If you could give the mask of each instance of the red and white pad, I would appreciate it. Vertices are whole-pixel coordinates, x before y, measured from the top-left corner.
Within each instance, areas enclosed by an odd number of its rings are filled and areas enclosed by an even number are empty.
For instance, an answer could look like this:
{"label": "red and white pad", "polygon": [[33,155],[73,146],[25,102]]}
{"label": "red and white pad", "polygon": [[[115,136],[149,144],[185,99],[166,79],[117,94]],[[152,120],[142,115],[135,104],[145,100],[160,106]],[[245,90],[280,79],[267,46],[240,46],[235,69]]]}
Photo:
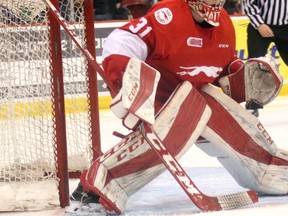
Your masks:
{"label": "red and white pad", "polygon": [[155,120],[155,115],[154,106],[156,90],[160,77],[160,73],[156,70],[139,59],[131,58],[128,63],[125,71],[123,77],[122,84],[122,88],[118,95],[113,99],[110,107],[113,113],[119,118],[123,119],[123,125],[129,129],[134,129],[140,119],[150,124],[154,124]]}
{"label": "red and white pad", "polygon": [[[238,71],[234,73],[219,79],[219,83],[223,91],[232,98],[236,101],[240,103],[246,101],[255,101],[261,106],[263,106],[275,99],[282,87],[283,81],[284,80],[279,71],[279,65],[278,61],[271,56],[267,55],[264,57],[256,58],[252,58],[247,61],[244,66],[239,67]],[[239,60],[231,63],[230,67],[239,66]]]}
{"label": "red and white pad", "polygon": [[[121,214],[125,208],[128,198],[131,194],[131,190],[136,190],[142,185],[138,185],[133,179],[142,173],[131,173],[136,170],[140,170],[143,165],[140,159],[139,164],[135,164],[135,161],[139,160],[140,155],[145,155],[150,149],[140,132],[137,130],[131,133],[124,138],[119,143],[97,159],[93,163],[87,172],[82,174],[81,179],[85,191],[91,191],[97,194],[101,197],[100,202],[108,211],[114,211],[118,214]],[[146,177],[149,178],[149,176],[140,176],[144,182]],[[150,170],[151,174],[153,174],[154,170]],[[130,166],[129,164],[128,161],[132,161]],[[138,182],[142,182],[139,179]]]}
{"label": "red and white pad", "polygon": [[[86,190],[91,191],[101,196],[101,203],[106,206],[108,210],[113,210],[119,214],[124,210],[128,197],[130,196],[157,176],[166,170],[161,160],[139,132],[139,130],[135,131],[126,137],[117,145],[96,160],[85,175],[83,184]],[[158,136],[165,145],[173,157],[180,158],[191,146],[196,140],[208,121],[211,114],[211,111],[202,97],[197,90],[193,88],[189,82],[185,82],[176,89],[157,117],[153,128],[158,134]]]}
{"label": "red and white pad", "polygon": [[206,99],[207,103],[213,112],[207,126],[200,135],[211,142],[199,143],[196,145],[209,155],[216,157],[241,186],[254,190],[260,193],[269,194],[288,194],[288,152],[277,148],[273,140],[258,119],[229,97],[216,89],[208,85],[202,88],[202,96]]}

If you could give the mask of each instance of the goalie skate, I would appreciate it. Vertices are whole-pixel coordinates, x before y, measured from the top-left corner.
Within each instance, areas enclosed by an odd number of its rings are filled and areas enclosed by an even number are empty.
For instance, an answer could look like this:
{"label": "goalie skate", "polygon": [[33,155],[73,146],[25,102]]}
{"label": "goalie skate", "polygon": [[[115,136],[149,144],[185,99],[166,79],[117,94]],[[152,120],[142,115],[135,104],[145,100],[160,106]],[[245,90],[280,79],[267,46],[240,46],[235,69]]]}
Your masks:
{"label": "goalie skate", "polygon": [[98,203],[91,203],[86,205],[78,201],[71,201],[70,204],[70,206],[66,209],[65,214],[65,216],[106,216],[107,214],[107,212],[104,206]]}
{"label": "goalie skate", "polygon": [[100,204],[99,203],[99,196],[93,193],[89,192],[85,192],[82,183],[80,182],[75,190],[70,197],[70,206],[66,209],[65,214],[67,216],[73,215],[76,216],[78,215],[81,216],[87,215],[85,216],[96,215],[102,216],[106,215],[106,211],[105,207]]}

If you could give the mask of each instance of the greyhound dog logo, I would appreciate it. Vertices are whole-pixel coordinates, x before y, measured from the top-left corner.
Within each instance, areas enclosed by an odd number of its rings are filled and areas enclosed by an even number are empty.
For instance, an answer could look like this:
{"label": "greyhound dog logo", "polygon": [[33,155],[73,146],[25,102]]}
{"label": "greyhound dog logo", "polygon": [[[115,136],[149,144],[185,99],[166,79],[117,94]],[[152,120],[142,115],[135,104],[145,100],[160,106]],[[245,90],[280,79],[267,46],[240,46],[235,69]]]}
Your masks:
{"label": "greyhound dog logo", "polygon": [[206,66],[200,66],[184,67],[180,66],[180,69],[182,69],[185,71],[178,72],[176,73],[182,76],[187,75],[191,76],[195,76],[201,73],[204,73],[207,77],[211,77],[215,78],[219,76],[223,69],[222,67]]}

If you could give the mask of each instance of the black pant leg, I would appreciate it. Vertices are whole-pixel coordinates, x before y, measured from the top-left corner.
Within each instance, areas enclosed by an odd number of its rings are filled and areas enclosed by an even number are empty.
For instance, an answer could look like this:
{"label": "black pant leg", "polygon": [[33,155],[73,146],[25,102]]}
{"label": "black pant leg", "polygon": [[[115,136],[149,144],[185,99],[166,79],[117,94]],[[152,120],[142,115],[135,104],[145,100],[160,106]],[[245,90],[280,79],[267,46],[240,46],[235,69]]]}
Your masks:
{"label": "black pant leg", "polygon": [[281,57],[285,64],[288,66],[288,25],[284,25],[284,26],[275,27],[274,29],[272,26],[273,33],[274,31],[275,37],[274,42]]}
{"label": "black pant leg", "polygon": [[262,37],[258,31],[259,30],[254,29],[254,27],[250,24],[248,24],[247,33],[247,42],[248,54],[249,58],[254,58],[264,56],[267,54],[267,50],[271,42],[271,38],[266,38]]}

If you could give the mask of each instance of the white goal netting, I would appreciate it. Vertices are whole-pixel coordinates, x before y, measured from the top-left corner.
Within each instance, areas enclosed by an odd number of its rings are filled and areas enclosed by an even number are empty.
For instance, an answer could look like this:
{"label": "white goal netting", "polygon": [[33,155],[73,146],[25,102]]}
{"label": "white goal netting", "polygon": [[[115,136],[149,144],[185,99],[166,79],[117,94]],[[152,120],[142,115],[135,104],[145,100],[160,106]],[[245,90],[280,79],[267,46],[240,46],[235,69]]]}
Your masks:
{"label": "white goal netting", "polygon": [[[51,59],[51,51],[49,47],[49,27],[47,16],[47,10],[42,0],[0,0],[0,7],[0,195],[0,211],[42,209],[50,206],[59,205],[57,184],[59,180],[56,175],[57,167],[57,158],[56,153],[58,149],[55,139],[55,124],[53,92],[51,65],[55,64]],[[75,46],[63,30],[61,28],[61,38],[64,81],[67,150],[69,171],[82,171],[88,167],[92,159],[89,109],[89,99],[87,95],[87,64],[81,53]],[[83,17],[83,6],[73,0],[62,0],[60,11],[62,16],[73,25],[78,36],[85,44]]]}

